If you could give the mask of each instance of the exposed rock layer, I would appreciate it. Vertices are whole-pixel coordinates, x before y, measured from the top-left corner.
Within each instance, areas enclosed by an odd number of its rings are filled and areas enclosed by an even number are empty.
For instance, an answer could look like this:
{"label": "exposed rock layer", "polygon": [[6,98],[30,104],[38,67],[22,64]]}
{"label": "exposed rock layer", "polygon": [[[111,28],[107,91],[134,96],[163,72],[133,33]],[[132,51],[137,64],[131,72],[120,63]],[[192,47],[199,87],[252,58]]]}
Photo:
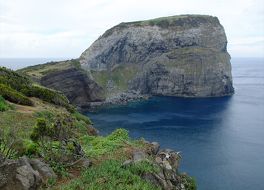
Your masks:
{"label": "exposed rock layer", "polygon": [[233,93],[230,57],[226,50],[227,42],[226,36],[223,28],[216,17],[197,15],[183,15],[171,17],[161,18],[152,20],[128,23],[122,23],[114,27],[107,31],[97,40],[81,55],[80,60],[83,69],[87,70],[98,84],[102,86],[108,96],[128,90],[135,90],[142,94],[197,97],[220,96],[229,95]]}
{"label": "exposed rock layer", "polygon": [[64,70],[56,71],[46,75],[45,76],[41,78],[40,83],[45,86],[51,88],[58,90],[64,93],[73,104],[78,105],[82,105],[86,103],[86,102],[101,101],[104,99],[103,93],[103,89],[95,82],[88,77],[85,72],[76,68],[72,67]]}

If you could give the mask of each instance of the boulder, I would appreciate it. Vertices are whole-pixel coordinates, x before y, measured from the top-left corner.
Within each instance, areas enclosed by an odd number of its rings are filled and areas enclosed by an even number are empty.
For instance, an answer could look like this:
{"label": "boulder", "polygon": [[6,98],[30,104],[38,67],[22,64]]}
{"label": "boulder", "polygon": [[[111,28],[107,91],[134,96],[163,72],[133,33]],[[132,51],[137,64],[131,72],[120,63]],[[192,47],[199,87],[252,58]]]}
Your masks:
{"label": "boulder", "polygon": [[4,162],[0,162],[0,189],[3,190],[34,190],[39,189],[42,183],[46,180],[51,177],[56,177],[56,176],[52,169],[46,164],[37,159],[33,159],[31,160],[25,156],[24,156],[17,160],[12,160],[6,159]]}
{"label": "boulder", "polygon": [[146,153],[140,150],[135,150],[137,151],[133,151],[133,162],[139,162],[145,160],[147,157]]}
{"label": "boulder", "polygon": [[34,170],[38,171],[40,174],[40,175],[44,181],[48,180],[46,179],[55,178],[56,180],[57,176],[49,165],[43,162],[38,159],[33,159],[29,161],[31,162],[30,163]]}

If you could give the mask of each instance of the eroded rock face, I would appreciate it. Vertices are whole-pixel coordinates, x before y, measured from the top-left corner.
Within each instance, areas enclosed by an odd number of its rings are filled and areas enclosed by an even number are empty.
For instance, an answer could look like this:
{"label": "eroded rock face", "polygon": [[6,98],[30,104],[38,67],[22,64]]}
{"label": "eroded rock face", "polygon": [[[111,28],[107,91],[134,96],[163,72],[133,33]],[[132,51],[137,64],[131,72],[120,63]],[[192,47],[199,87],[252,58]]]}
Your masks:
{"label": "eroded rock face", "polygon": [[[227,41],[224,29],[216,17],[196,15],[183,15],[171,17],[161,18],[152,20],[128,23],[122,23],[114,27],[107,31],[97,40],[81,55],[80,60],[83,69],[89,71],[96,82],[103,87],[106,92],[111,95],[115,93],[130,90],[138,91],[142,94],[178,96],[203,97],[212,96],[223,96],[232,94],[233,92],[230,57],[226,49],[227,45]],[[109,84],[111,84],[111,92],[109,89]]]}
{"label": "eroded rock face", "polygon": [[58,90],[64,93],[71,102],[72,103],[76,105],[81,105],[81,106],[88,102],[100,101],[104,100],[103,89],[95,82],[88,77],[82,70],[72,67],[73,68],[68,68],[64,70],[56,71],[46,75],[45,76],[41,78],[40,83],[46,87]]}

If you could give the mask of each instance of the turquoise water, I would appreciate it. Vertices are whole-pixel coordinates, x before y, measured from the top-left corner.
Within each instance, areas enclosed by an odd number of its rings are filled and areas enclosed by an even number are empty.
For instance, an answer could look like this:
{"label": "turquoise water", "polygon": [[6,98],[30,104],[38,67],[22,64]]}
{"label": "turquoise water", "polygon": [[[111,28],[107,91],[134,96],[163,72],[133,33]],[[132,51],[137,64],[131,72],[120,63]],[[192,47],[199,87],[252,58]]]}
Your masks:
{"label": "turquoise water", "polygon": [[264,59],[237,58],[232,60],[234,84],[236,93],[232,97],[210,98],[188,98],[158,97],[152,98],[148,101],[133,103],[126,106],[113,107],[101,110],[95,113],[86,113],[92,120],[103,135],[107,134],[115,129],[120,127],[128,129],[133,138],[143,137],[150,141],[157,141],[164,147],[182,151],[183,158],[180,169],[195,177],[197,181],[199,190],[244,190],[242,189],[259,190],[264,189],[264,78]]}

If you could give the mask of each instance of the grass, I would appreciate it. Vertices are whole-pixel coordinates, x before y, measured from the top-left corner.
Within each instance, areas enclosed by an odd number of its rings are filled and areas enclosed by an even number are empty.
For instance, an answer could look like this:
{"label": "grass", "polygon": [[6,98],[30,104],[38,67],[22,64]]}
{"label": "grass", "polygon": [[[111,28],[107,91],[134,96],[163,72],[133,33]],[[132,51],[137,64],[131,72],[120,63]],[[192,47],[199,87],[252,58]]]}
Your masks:
{"label": "grass", "polygon": [[20,137],[21,138],[29,138],[29,136],[31,129],[34,125],[36,121],[36,117],[32,116],[34,115],[30,113],[24,113],[18,112],[14,110],[7,110],[9,111],[1,112],[0,115],[0,128],[5,129],[11,129],[16,131],[16,135]]}
{"label": "grass", "polygon": [[158,188],[149,182],[142,179],[140,175],[145,172],[154,172],[155,168],[151,165],[145,162],[138,163],[137,165],[132,165],[126,168],[122,168],[122,162],[115,160],[107,160],[99,165],[94,166],[87,170],[83,172],[80,178],[73,180],[69,183],[61,187],[60,189],[69,190],[87,189],[94,190],[106,190],[104,189],[111,190],[158,190]]}
{"label": "grass", "polygon": [[11,108],[10,107],[10,106],[1,95],[0,97],[0,112],[6,111]]}
{"label": "grass", "polygon": [[97,158],[104,155],[104,154],[109,153],[109,154],[113,153],[118,149],[124,147],[124,142],[129,140],[128,133],[129,132],[123,129],[118,129],[116,130],[106,137],[100,136],[89,136],[87,135],[80,138],[82,139],[80,139],[84,149],[85,153],[90,157]]}
{"label": "grass", "polygon": [[106,92],[107,94],[108,95],[115,94],[115,93],[124,91],[128,90],[128,84],[130,80],[134,78],[134,76],[138,73],[139,69],[139,66],[134,64],[129,64],[131,65],[121,65],[115,68],[111,71],[92,71],[92,75],[95,81],[101,86],[105,89],[107,89],[107,87],[108,81],[112,81],[114,84],[114,89]]}
{"label": "grass", "polygon": [[53,72],[64,70],[72,67],[79,68],[80,68],[80,64],[78,59],[71,59],[73,60],[69,60],[57,62],[51,62],[44,64],[37,65],[28,67],[18,70],[19,73],[22,73],[35,79],[35,80],[39,80],[40,79],[44,76]]}
{"label": "grass", "polygon": [[23,105],[33,105],[33,102],[28,98],[31,97],[36,97],[43,100],[47,102],[66,107],[69,110],[74,111],[74,107],[69,104],[69,101],[65,95],[57,91],[49,89],[34,83],[27,77],[22,74],[18,74],[18,73],[6,68],[2,67],[0,67],[0,95],[1,95],[6,99],[14,103],[17,103]]}
{"label": "grass", "polygon": [[144,26],[148,25],[153,26],[158,26],[162,28],[168,28],[168,26],[172,25],[176,25],[177,21],[180,21],[179,25],[181,23],[180,19],[188,18],[192,17],[196,17],[200,19],[205,19],[209,21],[208,17],[209,18],[210,18],[210,21],[213,22],[212,19],[207,15],[178,15],[174,16],[163,17],[152,19],[139,21],[127,22],[123,22],[118,25],[111,28],[104,33],[102,37],[107,37],[111,35],[116,29],[119,30],[129,27],[130,25],[137,26]]}

